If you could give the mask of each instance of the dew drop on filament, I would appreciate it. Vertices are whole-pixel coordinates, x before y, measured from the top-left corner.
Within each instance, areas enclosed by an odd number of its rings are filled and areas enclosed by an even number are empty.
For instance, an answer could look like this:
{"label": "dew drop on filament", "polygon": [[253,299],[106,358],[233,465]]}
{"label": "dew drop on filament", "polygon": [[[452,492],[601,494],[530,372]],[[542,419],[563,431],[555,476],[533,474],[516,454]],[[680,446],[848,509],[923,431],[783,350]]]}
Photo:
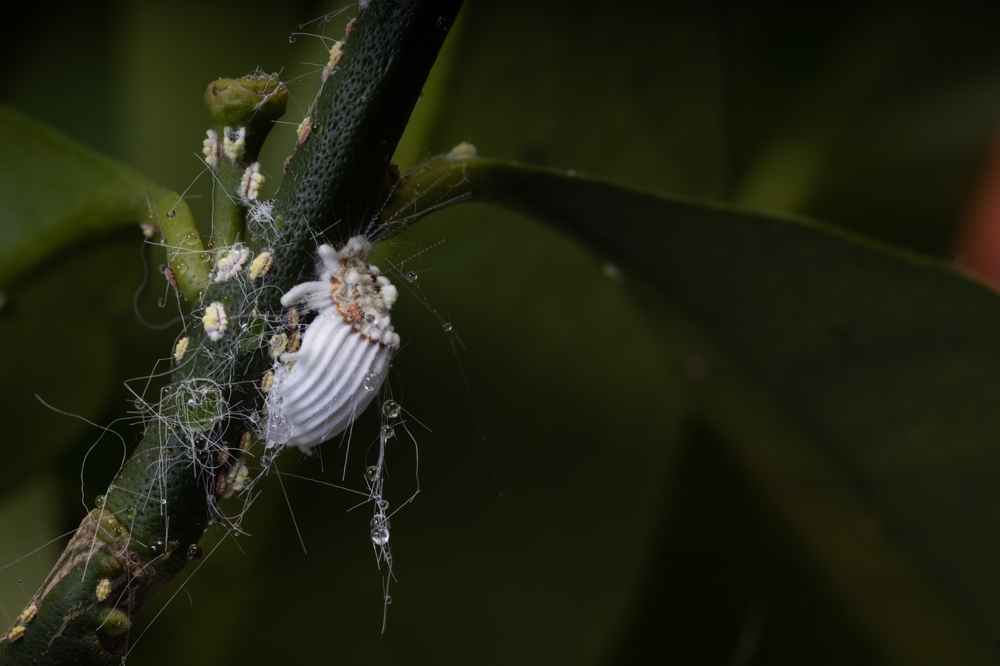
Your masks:
{"label": "dew drop on filament", "polygon": [[371,531],[371,537],[374,544],[379,546],[383,546],[387,544],[389,540],[389,530],[383,525],[379,525]]}

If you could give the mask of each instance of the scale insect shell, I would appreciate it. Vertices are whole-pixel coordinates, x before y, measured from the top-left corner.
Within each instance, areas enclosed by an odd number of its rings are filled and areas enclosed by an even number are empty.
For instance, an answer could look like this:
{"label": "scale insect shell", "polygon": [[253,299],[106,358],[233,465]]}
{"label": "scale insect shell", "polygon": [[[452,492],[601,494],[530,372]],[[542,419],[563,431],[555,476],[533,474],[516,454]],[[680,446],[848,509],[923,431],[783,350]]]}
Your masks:
{"label": "scale insect shell", "polygon": [[281,305],[317,313],[302,333],[300,348],[279,354],[275,363],[273,381],[267,397],[268,416],[267,447],[296,446],[308,453],[318,444],[344,431],[373,399],[388,374],[391,355],[399,348],[400,338],[391,325],[389,312],[397,297],[397,290],[376,266],[367,263],[372,244],[362,236],[352,237],[339,252],[328,244],[318,247],[320,279],[295,286],[282,297]]}

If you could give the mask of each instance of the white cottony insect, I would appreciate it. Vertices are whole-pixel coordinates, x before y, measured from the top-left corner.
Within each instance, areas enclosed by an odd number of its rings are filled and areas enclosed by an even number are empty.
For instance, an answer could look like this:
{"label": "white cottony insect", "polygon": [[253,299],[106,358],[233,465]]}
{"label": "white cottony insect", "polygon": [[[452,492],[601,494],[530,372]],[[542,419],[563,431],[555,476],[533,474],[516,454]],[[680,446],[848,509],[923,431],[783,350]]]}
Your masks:
{"label": "white cottony insect", "polygon": [[320,279],[296,285],[281,298],[284,307],[298,306],[301,311],[316,311],[315,319],[305,328],[298,351],[282,353],[276,360],[272,385],[267,397],[268,415],[267,446],[297,446],[307,452],[320,443],[344,431],[372,400],[388,373],[391,354],[398,348],[400,339],[391,326],[389,312],[397,297],[396,289],[377,267],[366,263],[372,244],[362,236],[355,236],[338,252],[328,245],[318,247]]}

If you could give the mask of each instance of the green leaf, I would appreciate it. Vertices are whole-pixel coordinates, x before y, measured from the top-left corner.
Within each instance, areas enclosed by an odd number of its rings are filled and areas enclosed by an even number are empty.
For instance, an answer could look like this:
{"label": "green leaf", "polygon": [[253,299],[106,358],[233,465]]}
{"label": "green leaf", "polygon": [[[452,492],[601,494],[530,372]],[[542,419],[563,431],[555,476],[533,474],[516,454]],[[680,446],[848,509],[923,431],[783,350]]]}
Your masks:
{"label": "green leaf", "polygon": [[[1000,72],[1000,50],[989,34],[998,17],[995,6],[961,7],[922,3],[854,2],[841,4],[835,12],[819,12],[810,6],[760,1],[742,7],[686,2],[646,5],[627,42],[607,47],[608,17],[592,3],[569,10],[559,6],[541,8],[526,0],[502,3],[469,3],[464,11],[467,27],[447,91],[449,102],[426,149],[433,155],[461,141],[475,142],[483,155],[544,166],[561,166],[662,191],[750,204],[780,213],[804,214],[921,252],[946,255],[996,131],[1000,100],[995,83]],[[509,45],[512,30],[521,37],[516,49]],[[927,43],[942,45],[930,53]]]}
{"label": "green leaf", "polygon": [[[159,386],[156,379],[148,390],[146,377],[158,359],[167,357],[172,347],[176,310],[159,309],[155,303],[162,296],[174,305],[164,282],[150,286],[151,275],[162,278],[149,263],[163,260],[151,259],[138,230],[128,230],[105,237],[101,243],[74,247],[5,286],[3,292],[6,303],[0,313],[0,338],[7,340],[11,352],[5,366],[6,381],[0,387],[0,401],[4,406],[1,433],[3,464],[0,468],[0,495],[32,478],[32,474],[62,471],[68,484],[65,497],[81,498],[81,471],[86,482],[83,496],[89,501],[104,490],[121,461],[125,445],[135,433],[122,423],[138,420],[133,417],[122,418],[124,409],[131,409],[136,396],[122,384],[140,378],[129,386],[150,399]],[[103,432],[106,425],[125,436],[124,442],[116,434]]]}
{"label": "green leaf", "polygon": [[666,305],[637,285],[645,299],[641,309],[660,323],[668,346],[691,360],[694,394],[712,430],[723,436],[760,491],[790,524],[845,606],[865,623],[887,656],[901,663],[940,663],[961,654],[963,664],[984,656],[1000,619],[995,599],[1000,579],[993,571],[1000,554],[1000,537],[991,536],[1000,501],[992,490],[1000,460],[994,437],[999,430],[1000,300],[994,292],[937,262],[805,219],[768,217],[732,208],[661,195],[560,172],[489,160],[433,161],[414,173],[399,197],[411,200],[432,185],[458,201],[465,192],[476,200],[497,203],[548,222],[654,284],[667,301]]}
{"label": "green leaf", "polygon": [[6,283],[55,251],[96,233],[150,218],[153,202],[166,192],[125,166],[91,152],[55,132],[7,107],[0,107],[0,220],[0,284]]}
{"label": "green leaf", "polygon": [[7,107],[0,106],[0,285],[23,273],[54,253],[84,239],[130,224],[147,221],[161,231],[170,247],[184,250],[169,253],[180,288],[189,296],[195,294],[206,279],[207,269],[198,252],[202,247],[187,206],[179,196],[149,181],[130,168],[88,150],[51,129]]}

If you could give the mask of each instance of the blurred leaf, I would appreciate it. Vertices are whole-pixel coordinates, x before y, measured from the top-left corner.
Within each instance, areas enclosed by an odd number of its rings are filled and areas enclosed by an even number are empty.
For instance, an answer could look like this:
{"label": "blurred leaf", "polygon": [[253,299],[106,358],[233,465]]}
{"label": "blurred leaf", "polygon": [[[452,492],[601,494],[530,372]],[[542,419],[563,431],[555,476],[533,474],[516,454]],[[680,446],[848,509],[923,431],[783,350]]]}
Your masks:
{"label": "blurred leaf", "polygon": [[[908,248],[940,256],[949,254],[955,231],[1000,122],[1000,51],[989,31],[999,18],[995,7],[980,3],[848,2],[826,7],[777,0],[749,3],[638,3],[630,38],[609,48],[607,8],[595,1],[542,9],[521,0],[498,5],[470,2],[464,11],[468,26],[451,75],[450,103],[428,145],[436,153],[461,141],[473,141],[483,155],[541,165],[556,165],[667,192],[746,203],[771,211],[804,214]],[[522,37],[517,47],[509,48],[511,31]]]}
{"label": "blurred leaf", "polygon": [[168,192],[124,165],[87,150],[69,139],[7,107],[0,106],[0,246],[0,284],[6,283],[54,252],[82,239],[151,218],[155,201]]}
{"label": "blurred leaf", "polygon": [[[57,255],[3,288],[6,303],[0,313],[0,338],[8,341],[11,351],[5,366],[6,381],[0,387],[4,418],[0,426],[4,462],[0,469],[0,495],[31,479],[31,475],[59,468],[69,478],[68,496],[79,498],[83,455],[99,440],[84,469],[88,501],[103,490],[120,463],[125,443],[130,446],[136,430],[126,424],[139,420],[124,415],[136,398],[122,383],[140,377],[131,387],[141,394],[161,380],[145,380],[159,358],[168,357],[175,326],[162,327],[176,317],[176,303],[162,282],[154,288],[144,284],[154,270],[138,229],[105,236],[100,243],[79,245]],[[172,310],[157,308],[154,304],[160,296],[169,300]],[[126,438],[124,443],[114,434],[102,430],[114,422],[114,430]],[[54,413],[42,401],[65,414]]]}
{"label": "blurred leaf", "polygon": [[[547,221],[652,281],[696,323],[697,329],[738,363],[741,369],[720,371],[711,344],[701,341],[706,386],[699,390],[708,419],[732,444],[761,489],[793,525],[848,606],[868,623],[889,656],[903,663],[938,663],[961,653],[966,664],[987,645],[1000,617],[994,601],[1000,585],[994,564],[1000,556],[1000,538],[989,536],[1000,502],[991,491],[1000,460],[993,438],[1000,429],[996,376],[1000,376],[1000,299],[995,293],[936,262],[806,220],[770,218],[710,204],[700,204],[550,171],[485,160],[475,160],[453,167],[477,199],[493,201]],[[954,604],[981,637],[967,640],[947,605]],[[863,526],[871,520],[887,538],[866,539]],[[658,318],[663,311],[653,300],[645,310]],[[669,337],[685,327],[671,320]]]}
{"label": "blurred leaf", "polygon": [[0,503],[0,532],[4,537],[0,542],[0,567],[8,567],[17,561],[18,574],[16,578],[7,576],[0,578],[0,617],[6,626],[11,624],[26,602],[26,596],[32,593],[43,582],[68,539],[57,539],[55,543],[44,545],[61,532],[59,503],[61,499],[57,484],[51,476],[41,475],[35,482],[17,494],[5,497]]}
{"label": "blurred leaf", "polygon": [[483,155],[541,165],[557,164],[601,176],[614,176],[628,182],[707,197],[724,195],[728,171],[725,55],[722,49],[721,7],[706,3],[649,3],[637,8],[636,20],[627,39],[617,40],[612,49],[606,40],[615,22],[604,3],[593,0],[568,6],[557,4],[538,7],[529,2],[468,2],[462,9],[463,32],[457,35],[447,101],[426,146],[436,153],[465,140],[474,143]]}
{"label": "blurred leaf", "polygon": [[[32,471],[58,468],[70,457],[73,476],[81,477],[79,446],[101,440],[101,429],[91,423],[119,417],[125,391],[121,382],[149,369],[150,362],[167,351],[163,333],[151,333],[135,316],[156,296],[136,293],[150,269],[138,255],[144,250],[137,222],[150,218],[150,208],[161,198],[175,196],[125,166],[91,151],[9,108],[0,106],[0,282],[3,286],[0,335],[11,344],[4,387],[0,390],[8,417],[3,425],[4,463],[0,481],[0,495],[30,478]],[[113,461],[123,448],[115,434],[103,438]],[[125,242],[109,233],[126,225],[135,229]],[[102,245],[88,248],[84,242],[98,235],[106,237]],[[100,446],[92,462],[103,459],[107,450]],[[109,480],[110,472],[98,472],[97,478]],[[67,414],[55,416],[45,404]],[[66,377],[76,377],[82,385],[67,382]]]}
{"label": "blurred leaf", "polygon": [[[966,214],[970,198],[1000,126],[1000,53],[991,28],[1000,18],[997,6],[990,3],[887,3],[897,27],[886,31],[886,39],[897,39],[897,47],[867,95],[860,99],[855,111],[847,117],[834,149],[827,155],[818,187],[799,212],[858,231],[888,242],[937,255],[950,256],[956,228]],[[855,9],[859,17],[871,12],[863,3]]]}

